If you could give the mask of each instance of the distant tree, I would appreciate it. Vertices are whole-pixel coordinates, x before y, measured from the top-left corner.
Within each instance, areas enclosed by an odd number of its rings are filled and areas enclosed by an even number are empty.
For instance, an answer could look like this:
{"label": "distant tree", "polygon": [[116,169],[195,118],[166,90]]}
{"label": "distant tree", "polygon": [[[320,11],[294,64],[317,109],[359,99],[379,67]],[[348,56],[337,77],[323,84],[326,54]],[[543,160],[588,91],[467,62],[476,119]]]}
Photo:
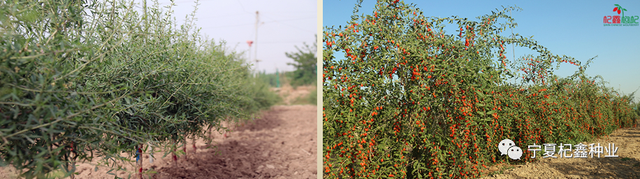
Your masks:
{"label": "distant tree", "polygon": [[287,57],[293,59],[295,63],[287,63],[287,64],[295,67],[297,69],[291,73],[292,80],[290,82],[292,86],[296,87],[296,86],[313,84],[316,80],[316,66],[317,68],[316,51],[317,47],[315,43],[311,45],[304,43],[302,48],[296,46],[297,52],[290,53],[288,52],[285,53]]}

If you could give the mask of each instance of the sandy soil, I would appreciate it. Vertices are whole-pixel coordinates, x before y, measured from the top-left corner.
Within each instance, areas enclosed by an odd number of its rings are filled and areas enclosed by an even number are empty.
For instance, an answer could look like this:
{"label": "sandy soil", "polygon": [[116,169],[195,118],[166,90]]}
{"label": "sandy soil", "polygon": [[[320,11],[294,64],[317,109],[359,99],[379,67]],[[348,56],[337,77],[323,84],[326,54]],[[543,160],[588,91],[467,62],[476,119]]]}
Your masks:
{"label": "sandy soil", "polygon": [[156,166],[158,170],[157,178],[264,178],[316,178],[316,129],[316,106],[277,106],[265,114],[263,118],[242,127],[238,127],[235,132],[231,132],[223,142],[216,145],[215,149],[200,151],[196,154],[190,155],[184,160],[175,165]]}
{"label": "sandy soil", "polygon": [[[177,178],[216,178],[220,179],[233,178],[317,178],[316,156],[317,128],[316,118],[317,110],[315,105],[298,105],[294,106],[274,106],[254,121],[234,126],[231,132],[224,134],[214,131],[210,134],[214,137],[212,145],[208,145],[203,139],[195,140],[197,150],[192,147],[193,142],[189,139],[186,149],[186,156],[179,157],[177,163],[173,162],[171,155],[163,156],[164,152],[158,150],[154,154],[155,158],[151,164],[148,153],[144,155],[143,164],[144,178],[170,179]],[[107,174],[110,168],[95,162],[87,163],[78,163],[76,179],[91,179],[114,178],[114,175]],[[136,174],[136,167],[131,164],[123,164],[126,170],[112,171],[119,177],[127,178]],[[10,167],[5,167],[0,172],[0,178],[15,178],[15,170]]]}
{"label": "sandy soil", "polygon": [[277,93],[283,98],[283,102],[284,104],[289,105],[293,103],[297,98],[306,97],[308,96],[310,92],[314,90],[315,86],[299,86],[295,89],[293,89],[290,85],[286,84],[281,87],[281,88],[277,89]]}
{"label": "sandy soil", "polygon": [[494,178],[498,179],[509,178],[640,178],[640,127],[635,128],[619,129],[609,135],[588,143],[582,144],[600,143],[601,146],[608,146],[609,143],[614,143],[618,150],[616,154],[620,157],[614,158],[605,158],[604,156],[591,158],[559,158],[552,159],[548,158],[539,160],[535,162],[518,165],[498,165],[489,168],[487,172],[495,174],[487,178]]}

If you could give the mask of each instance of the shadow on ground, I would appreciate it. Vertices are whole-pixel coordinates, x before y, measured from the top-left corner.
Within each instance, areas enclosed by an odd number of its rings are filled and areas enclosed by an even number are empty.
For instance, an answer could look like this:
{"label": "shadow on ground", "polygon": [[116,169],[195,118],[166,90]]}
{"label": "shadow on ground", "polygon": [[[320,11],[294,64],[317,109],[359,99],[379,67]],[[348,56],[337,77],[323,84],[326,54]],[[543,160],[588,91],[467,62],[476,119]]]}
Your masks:
{"label": "shadow on ground", "polygon": [[[188,159],[181,161],[176,165],[172,165],[166,166],[158,170],[161,176],[167,176],[167,178],[242,178],[240,177],[255,178],[261,175],[255,171],[258,166],[264,166],[265,162],[269,160],[269,153],[263,152],[277,150],[277,146],[269,143],[265,143],[258,139],[251,139],[235,140],[236,135],[230,134],[234,136],[220,144],[216,144],[211,150],[200,151],[195,154],[188,154]],[[238,127],[233,131],[243,131],[248,130],[253,132],[268,131],[279,126],[282,121],[274,115],[268,115],[263,118],[248,123],[242,127]],[[273,137],[268,134],[262,137]],[[262,177],[272,177],[268,175]]]}

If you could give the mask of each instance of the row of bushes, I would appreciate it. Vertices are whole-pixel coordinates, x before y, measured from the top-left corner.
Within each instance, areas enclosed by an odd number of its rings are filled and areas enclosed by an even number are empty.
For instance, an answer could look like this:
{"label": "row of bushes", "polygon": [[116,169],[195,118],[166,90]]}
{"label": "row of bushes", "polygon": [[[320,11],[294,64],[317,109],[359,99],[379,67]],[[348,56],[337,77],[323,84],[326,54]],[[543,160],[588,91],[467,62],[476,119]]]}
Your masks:
{"label": "row of bushes", "polygon": [[[520,160],[512,160],[500,153],[497,147],[500,141],[507,138],[512,140],[524,150],[528,145],[547,143],[565,143],[576,144],[609,133],[618,128],[635,126],[637,117],[631,108],[628,96],[620,96],[610,88],[605,87],[604,81],[589,77],[584,72],[587,66],[570,57],[555,55],[532,39],[516,35],[507,37],[500,34],[505,29],[516,25],[507,12],[518,8],[507,8],[478,17],[478,21],[455,17],[444,18],[427,17],[417,7],[394,0],[380,0],[372,14],[360,15],[354,14],[346,27],[325,27],[323,41],[323,141],[324,177],[329,178],[456,178],[480,176],[483,168],[499,162],[518,163],[532,161],[531,152],[525,150]],[[528,48],[538,53],[511,60],[506,59],[504,46],[508,44]],[[569,63],[579,67],[575,74],[566,78],[560,78],[553,74],[554,69],[552,64]],[[457,25],[460,29],[454,34],[444,34],[444,28],[447,23]],[[344,54],[344,58],[334,56],[336,51]],[[507,82],[515,79],[520,82]]]}
{"label": "row of bushes", "polygon": [[220,122],[225,119],[249,119],[258,112],[278,102],[278,98],[263,81],[252,77],[249,66],[239,54],[227,50],[225,44],[202,38],[194,24],[194,11],[186,20],[185,24],[178,26],[173,19],[171,7],[161,8],[157,2],[152,5],[136,4],[132,1],[79,1],[73,0],[51,1],[28,1],[9,0],[0,3],[0,77],[0,143],[1,164],[12,164],[27,178],[39,177],[62,166],[69,168],[76,161],[90,160],[96,157],[104,157],[107,161],[128,160],[121,152],[133,152],[134,147],[151,142],[157,145],[171,144],[202,133],[204,125],[220,130]]}

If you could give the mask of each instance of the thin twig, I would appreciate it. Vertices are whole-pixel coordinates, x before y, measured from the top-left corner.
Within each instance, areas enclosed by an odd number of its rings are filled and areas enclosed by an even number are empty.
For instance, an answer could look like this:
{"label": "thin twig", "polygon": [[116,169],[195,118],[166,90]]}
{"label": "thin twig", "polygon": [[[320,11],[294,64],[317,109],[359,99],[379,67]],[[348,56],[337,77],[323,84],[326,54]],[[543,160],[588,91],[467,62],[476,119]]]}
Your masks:
{"label": "thin twig", "polygon": [[308,155],[312,155],[312,154],[301,148],[299,149],[301,150],[308,154]]}

